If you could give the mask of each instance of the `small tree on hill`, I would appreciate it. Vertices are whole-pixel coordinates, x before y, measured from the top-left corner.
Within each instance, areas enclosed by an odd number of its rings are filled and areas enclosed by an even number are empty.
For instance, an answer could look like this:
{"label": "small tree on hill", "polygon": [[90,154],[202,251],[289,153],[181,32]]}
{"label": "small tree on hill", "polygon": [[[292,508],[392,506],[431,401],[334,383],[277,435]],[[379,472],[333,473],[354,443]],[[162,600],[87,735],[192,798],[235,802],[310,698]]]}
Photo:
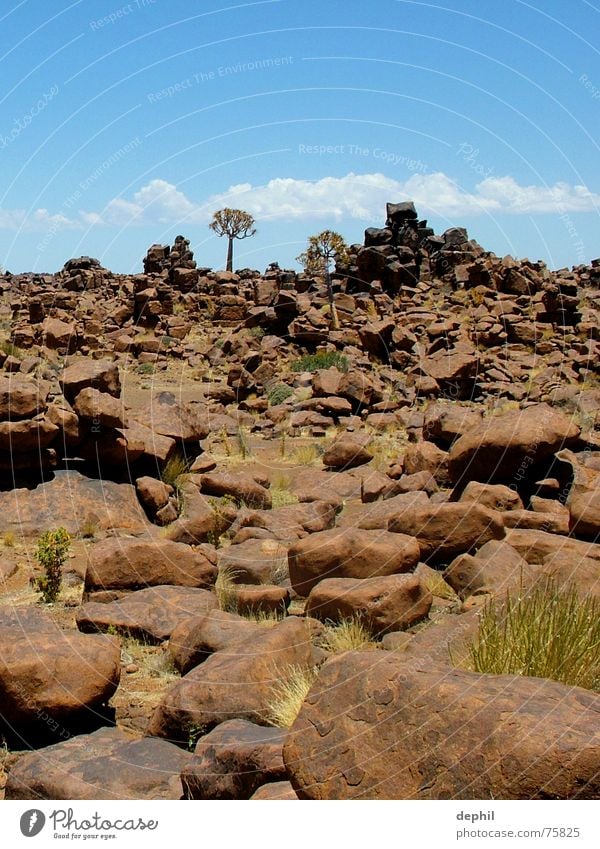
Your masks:
{"label": "small tree on hill", "polygon": [[228,244],[227,263],[226,267],[227,271],[233,271],[233,243],[234,239],[244,239],[253,236],[256,232],[254,226],[255,220],[249,213],[238,209],[225,208],[214,213],[213,218],[209,226],[219,237],[227,236],[228,240]]}
{"label": "small tree on hill", "polygon": [[326,281],[330,310],[332,328],[337,329],[339,324],[334,302],[333,288],[331,276],[332,263],[345,263],[348,259],[348,246],[341,235],[331,230],[325,230],[320,233],[309,237],[306,251],[299,255],[297,259],[304,267],[306,273],[313,275],[323,275]]}

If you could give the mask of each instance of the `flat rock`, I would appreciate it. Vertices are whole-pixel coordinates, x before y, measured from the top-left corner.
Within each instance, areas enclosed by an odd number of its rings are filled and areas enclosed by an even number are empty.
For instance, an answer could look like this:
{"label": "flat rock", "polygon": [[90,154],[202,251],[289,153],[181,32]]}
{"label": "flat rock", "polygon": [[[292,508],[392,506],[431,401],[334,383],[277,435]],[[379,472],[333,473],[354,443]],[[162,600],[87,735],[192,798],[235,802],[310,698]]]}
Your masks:
{"label": "flat rock", "polygon": [[108,480],[91,479],[75,471],[56,471],[51,479],[33,489],[20,488],[0,493],[0,532],[14,531],[20,535],[37,535],[52,527],[64,526],[71,534],[79,534],[83,525],[93,522],[99,530],[124,529],[136,532],[143,531],[149,527],[149,523],[137,498],[134,485],[118,484]]}
{"label": "flat rock", "polygon": [[107,603],[89,602],[81,606],[77,614],[77,625],[81,632],[107,631],[110,627],[121,633],[156,642],[161,642],[167,639],[181,622],[194,616],[199,616],[218,606],[215,594],[206,590],[189,587],[159,586],[130,593],[122,598]]}
{"label": "flat rock", "polygon": [[136,739],[116,728],[103,728],[91,734],[80,735],[55,745],[23,755],[12,768],[8,777],[5,793],[6,800],[119,800],[170,799],[177,800],[182,798],[181,772],[192,759],[192,754],[163,740],[152,738]]}

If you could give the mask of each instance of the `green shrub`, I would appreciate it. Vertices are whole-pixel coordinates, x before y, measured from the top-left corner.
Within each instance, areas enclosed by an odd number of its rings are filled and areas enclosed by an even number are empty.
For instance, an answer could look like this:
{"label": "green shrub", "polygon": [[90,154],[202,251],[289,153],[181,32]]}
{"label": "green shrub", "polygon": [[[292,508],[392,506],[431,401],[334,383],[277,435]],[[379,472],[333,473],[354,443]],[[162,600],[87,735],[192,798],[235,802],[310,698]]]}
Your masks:
{"label": "green shrub", "polygon": [[176,453],[167,461],[160,474],[162,482],[173,487],[176,491],[178,487],[178,480],[182,474],[186,474],[189,470],[189,461],[180,454]]}
{"label": "green shrub", "polygon": [[347,372],[349,368],[349,362],[347,357],[336,351],[327,351],[304,356],[299,359],[291,363],[291,370],[294,372],[313,372],[322,369],[326,369],[334,367],[343,372]]}
{"label": "green shrub", "polygon": [[502,602],[492,600],[486,604],[481,615],[478,636],[469,647],[468,665],[474,672],[495,674],[514,674],[551,679],[567,685],[600,691],[600,603],[592,597],[581,597],[575,585],[559,588],[553,579],[544,578],[529,590],[514,597],[508,594]]}
{"label": "green shrub", "polygon": [[137,373],[141,375],[149,375],[154,374],[155,368],[152,363],[141,363],[136,368]]}
{"label": "green shrub", "polygon": [[61,527],[54,531],[47,531],[38,539],[36,557],[40,565],[44,570],[44,574],[37,577],[35,583],[45,603],[54,603],[59,595],[62,582],[62,567],[68,555],[71,539],[65,528]]}
{"label": "green shrub", "polygon": [[270,406],[275,406],[282,403],[293,394],[293,390],[288,385],[280,383],[269,390],[267,395]]}

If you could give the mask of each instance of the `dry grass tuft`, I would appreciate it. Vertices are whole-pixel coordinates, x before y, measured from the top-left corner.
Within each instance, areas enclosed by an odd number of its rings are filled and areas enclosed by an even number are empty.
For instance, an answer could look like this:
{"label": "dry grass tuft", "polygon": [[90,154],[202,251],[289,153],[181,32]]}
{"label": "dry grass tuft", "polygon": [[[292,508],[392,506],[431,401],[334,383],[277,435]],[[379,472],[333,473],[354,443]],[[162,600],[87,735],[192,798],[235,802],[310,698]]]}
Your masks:
{"label": "dry grass tuft", "polygon": [[336,622],[325,622],[325,630],[316,641],[318,646],[329,652],[338,653],[353,650],[369,650],[378,648],[379,644],[374,639],[374,635],[359,616]]}
{"label": "dry grass tuft", "polygon": [[298,715],[303,703],[318,675],[318,669],[314,667],[306,667],[298,665],[291,665],[281,670],[279,679],[273,686],[270,700],[265,718],[269,725],[284,728],[288,728],[292,726]]}

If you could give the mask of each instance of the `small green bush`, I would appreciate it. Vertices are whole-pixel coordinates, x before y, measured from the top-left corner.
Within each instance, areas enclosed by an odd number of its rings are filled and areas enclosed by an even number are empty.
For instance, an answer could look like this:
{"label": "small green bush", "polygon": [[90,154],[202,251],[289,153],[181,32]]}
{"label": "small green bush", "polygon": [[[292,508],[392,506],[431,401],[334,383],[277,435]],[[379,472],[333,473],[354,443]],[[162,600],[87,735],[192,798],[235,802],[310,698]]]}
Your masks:
{"label": "small green bush", "polygon": [[151,363],[141,363],[136,368],[137,373],[141,375],[149,375],[154,374],[155,366]]}
{"label": "small green bush", "polygon": [[275,406],[282,403],[293,394],[293,390],[288,385],[280,383],[270,389],[267,395],[270,406]]}
{"label": "small green bush", "polygon": [[67,557],[71,542],[71,538],[65,528],[61,527],[54,531],[47,531],[38,539],[36,557],[45,574],[36,577],[36,587],[41,593],[44,603],[54,603],[58,597],[61,589],[62,579],[62,567]]}
{"label": "small green bush", "polygon": [[514,674],[551,679],[567,685],[600,691],[600,603],[593,597],[581,597],[575,586],[558,587],[554,579],[546,578],[535,584],[533,588],[514,597],[508,594],[502,602],[492,600],[486,604],[481,615],[478,636],[469,646],[468,667],[476,672],[494,674]]}
{"label": "small green bush", "polygon": [[347,357],[336,351],[327,351],[304,356],[291,363],[291,370],[294,372],[313,372],[322,369],[326,369],[334,367],[343,372],[347,372],[349,368],[349,362]]}

